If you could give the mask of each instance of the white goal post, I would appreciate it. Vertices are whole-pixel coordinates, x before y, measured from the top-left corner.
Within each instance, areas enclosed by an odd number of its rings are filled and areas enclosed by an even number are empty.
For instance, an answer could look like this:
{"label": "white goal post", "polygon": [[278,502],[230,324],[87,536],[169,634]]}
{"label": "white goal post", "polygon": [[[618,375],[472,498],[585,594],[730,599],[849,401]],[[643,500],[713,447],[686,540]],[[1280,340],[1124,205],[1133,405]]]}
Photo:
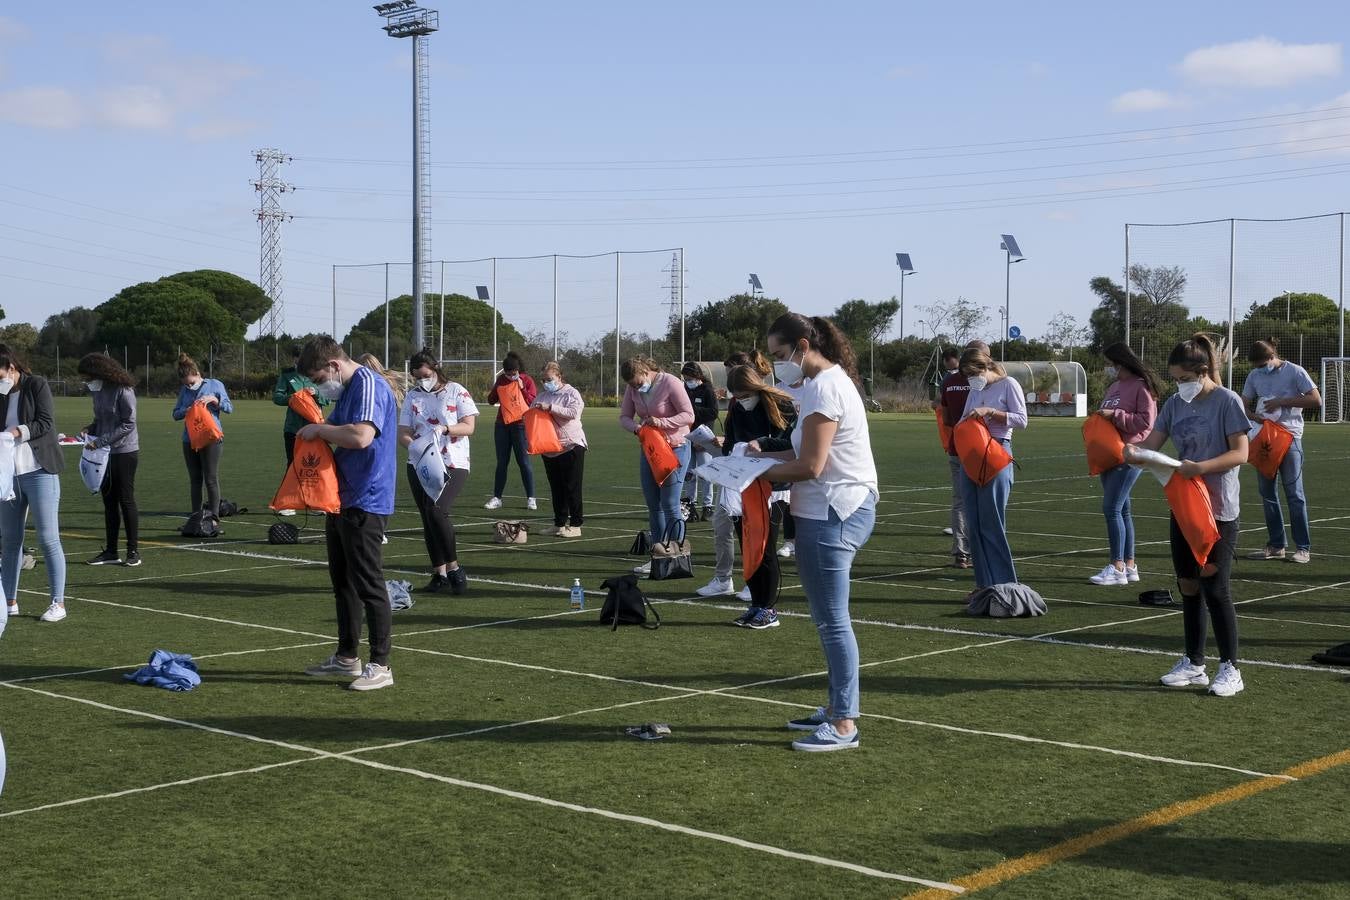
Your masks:
{"label": "white goal post", "polygon": [[1347,391],[1350,387],[1347,380],[1350,375],[1350,357],[1323,357],[1321,361],[1320,388],[1323,403],[1322,408],[1322,423],[1343,423],[1347,421]]}

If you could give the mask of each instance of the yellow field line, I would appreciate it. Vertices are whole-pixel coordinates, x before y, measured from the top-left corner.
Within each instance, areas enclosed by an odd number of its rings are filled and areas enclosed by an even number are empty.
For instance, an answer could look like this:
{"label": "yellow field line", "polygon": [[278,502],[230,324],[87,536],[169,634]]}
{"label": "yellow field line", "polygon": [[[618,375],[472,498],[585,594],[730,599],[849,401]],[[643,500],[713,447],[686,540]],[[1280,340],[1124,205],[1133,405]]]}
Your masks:
{"label": "yellow field line", "polygon": [[[1035,872],[1067,859],[1079,856],[1097,848],[1176,821],[1292,783],[1289,779],[1302,779],[1350,763],[1350,749],[1294,765],[1277,775],[1250,780],[1225,789],[1163,807],[1126,821],[1104,827],[1041,850],[1012,859],[953,880],[952,884],[962,887],[968,893],[997,885]],[[928,889],[908,895],[908,900],[945,900],[955,895],[942,889]]]}

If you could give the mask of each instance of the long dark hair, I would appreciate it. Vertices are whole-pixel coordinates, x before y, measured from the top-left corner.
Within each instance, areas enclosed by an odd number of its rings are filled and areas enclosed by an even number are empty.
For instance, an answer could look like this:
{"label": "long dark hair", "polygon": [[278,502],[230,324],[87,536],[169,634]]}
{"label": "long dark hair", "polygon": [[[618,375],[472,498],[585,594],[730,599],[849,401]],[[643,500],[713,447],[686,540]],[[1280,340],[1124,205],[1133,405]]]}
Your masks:
{"label": "long dark hair", "polygon": [[1122,342],[1117,342],[1106,347],[1103,351],[1103,355],[1108,361],[1140,378],[1145,384],[1147,389],[1156,400],[1162,393],[1162,386],[1160,378],[1148,365],[1141,361],[1128,345]]}
{"label": "long dark hair", "polygon": [[441,369],[439,359],[428,349],[424,348],[411,356],[408,363],[408,369],[410,373],[425,366],[431,370],[439,383],[445,383],[449,381]]}
{"label": "long dark hair", "polygon": [[1253,343],[1248,355],[1248,361],[1254,364],[1263,365],[1278,356],[1279,340],[1273,336],[1263,340],[1258,340]]}
{"label": "long dark hair", "polygon": [[787,423],[783,408],[792,409],[792,398],[780,389],[766,383],[753,366],[736,366],[727,373],[727,387],[729,392],[754,392],[759,395],[771,425],[780,431],[786,428]]}
{"label": "long dark hair", "polygon": [[723,363],[728,371],[738,366],[750,366],[763,378],[769,377],[773,370],[771,361],[757,348],[748,352],[744,351],[733,351]]}
{"label": "long dark hair", "polygon": [[120,364],[107,354],[96,352],[90,352],[80,359],[77,365],[77,373],[92,380],[101,380],[106,384],[127,387],[135,387],[136,379]]}
{"label": "long dark hair", "polygon": [[798,313],[787,313],[774,320],[767,333],[785,343],[794,344],[805,338],[809,347],[816,350],[829,361],[840,366],[853,381],[858,382],[856,358],[851,345],[839,328],[828,318],[820,316],[807,317]]}
{"label": "long dark hair", "polygon": [[1203,333],[1196,333],[1190,338],[1176,344],[1168,356],[1168,366],[1177,366],[1186,371],[1196,374],[1207,374],[1212,381],[1219,383],[1220,361],[1216,342],[1211,336]]}
{"label": "long dark hair", "polygon": [[14,350],[4,343],[0,343],[0,369],[5,369],[12,368],[16,369],[23,375],[31,375],[31,371]]}

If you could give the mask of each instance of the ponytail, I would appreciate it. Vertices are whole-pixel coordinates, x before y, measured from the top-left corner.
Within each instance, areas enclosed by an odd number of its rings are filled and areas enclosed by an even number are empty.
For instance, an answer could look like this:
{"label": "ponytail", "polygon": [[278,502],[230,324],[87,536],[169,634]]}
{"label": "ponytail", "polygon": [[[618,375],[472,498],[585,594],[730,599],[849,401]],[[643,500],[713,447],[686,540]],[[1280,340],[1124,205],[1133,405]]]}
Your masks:
{"label": "ponytail", "polygon": [[840,366],[855,383],[859,381],[855,354],[851,345],[845,336],[829,318],[821,316],[807,317],[798,313],[788,313],[779,317],[770,327],[768,333],[786,343],[795,344],[800,340],[806,339],[810,348],[814,349],[829,361]]}
{"label": "ponytail", "polygon": [[1192,337],[1177,344],[1168,356],[1168,365],[1179,367],[1186,371],[1196,374],[1207,374],[1212,381],[1219,383],[1220,369],[1219,353],[1214,338],[1204,333],[1195,333]]}
{"label": "ponytail", "polygon": [[724,362],[724,366],[729,370],[738,366],[748,366],[755,370],[762,378],[768,378],[773,372],[772,362],[757,347],[748,352],[744,351],[734,351]]}

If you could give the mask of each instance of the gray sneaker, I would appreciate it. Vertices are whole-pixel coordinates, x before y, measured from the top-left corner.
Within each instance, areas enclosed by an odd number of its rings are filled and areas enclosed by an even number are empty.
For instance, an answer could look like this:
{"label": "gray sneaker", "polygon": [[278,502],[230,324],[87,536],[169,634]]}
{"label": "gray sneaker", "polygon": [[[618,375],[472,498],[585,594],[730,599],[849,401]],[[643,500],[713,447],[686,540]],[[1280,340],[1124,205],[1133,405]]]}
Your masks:
{"label": "gray sneaker", "polygon": [[322,663],[308,667],[304,673],[308,675],[321,677],[326,676],[343,676],[358,677],[362,675],[362,667],[360,659],[343,660],[334,654]]}
{"label": "gray sneaker", "polygon": [[347,686],[350,690],[361,691],[368,691],[393,686],[394,680],[391,669],[387,666],[372,663],[368,663],[358,678]]}
{"label": "gray sneaker", "polygon": [[824,707],[818,707],[811,715],[803,718],[791,720],[787,723],[787,728],[791,730],[808,731],[814,732],[823,724],[829,721]]}

